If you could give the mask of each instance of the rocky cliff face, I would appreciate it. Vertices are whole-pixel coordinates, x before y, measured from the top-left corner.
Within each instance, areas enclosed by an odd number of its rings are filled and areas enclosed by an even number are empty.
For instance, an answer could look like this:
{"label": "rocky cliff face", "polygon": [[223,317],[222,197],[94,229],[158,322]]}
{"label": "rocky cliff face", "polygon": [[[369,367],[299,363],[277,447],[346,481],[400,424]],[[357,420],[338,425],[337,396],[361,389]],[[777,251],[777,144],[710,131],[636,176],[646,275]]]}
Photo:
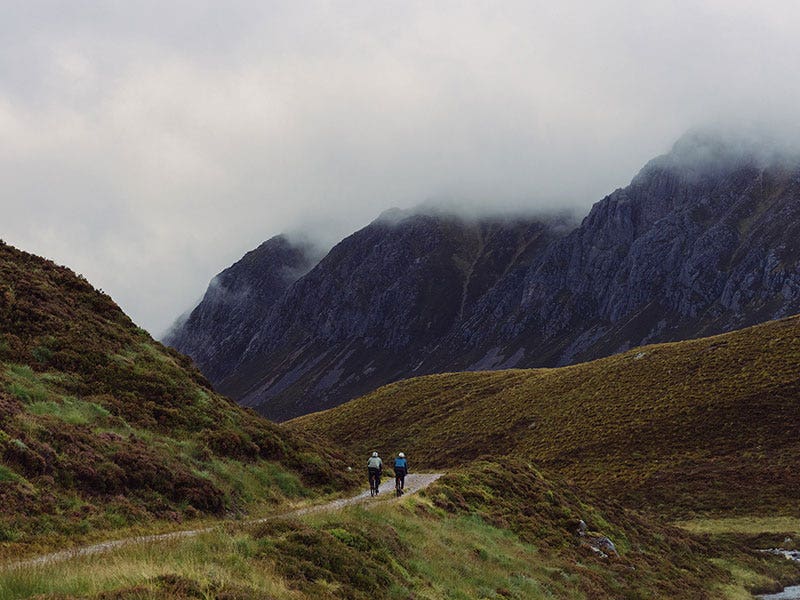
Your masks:
{"label": "rocky cliff face", "polygon": [[164,342],[191,357],[209,379],[217,382],[228,374],[240,360],[247,349],[247,345],[260,329],[270,308],[296,280],[309,271],[320,258],[320,251],[308,243],[291,241],[284,236],[277,236],[267,241],[215,277],[211,282],[200,304],[185,318],[180,319],[165,337]]}
{"label": "rocky cliff face", "polygon": [[205,371],[221,390],[273,418],[282,419],[335,405],[380,385],[404,377],[440,371],[562,365],[607,355],[644,343],[675,340],[726,331],[800,311],[800,159],[766,152],[750,144],[733,144],[714,135],[694,134],[683,137],[668,154],[651,161],[626,188],[617,190],[596,204],[580,225],[566,233],[564,224],[531,220],[466,222],[441,215],[389,215],[341,242],[314,269],[287,287],[279,299],[260,304],[257,323],[246,310],[217,316],[218,330],[198,340],[209,349],[228,339],[227,360],[214,350]]}
{"label": "rocky cliff face", "polygon": [[499,280],[526,267],[558,234],[557,228],[529,220],[468,222],[451,216],[395,213],[387,215],[342,241],[310,272],[291,286],[272,310],[231,375],[219,381],[219,389],[275,418],[286,418],[340,403],[383,383],[407,376],[417,369],[423,357],[429,354]]}
{"label": "rocky cliff face", "polygon": [[488,358],[515,356],[514,366],[556,366],[606,355],[643,343],[674,340],[716,333],[800,312],[800,162],[744,152],[739,148],[720,147],[717,139],[692,135],[678,142],[672,152],[649,163],[627,188],[618,190],[596,204],[579,228],[553,244],[527,272],[523,282],[498,288],[448,341],[472,357],[485,350],[477,365],[489,368]]}

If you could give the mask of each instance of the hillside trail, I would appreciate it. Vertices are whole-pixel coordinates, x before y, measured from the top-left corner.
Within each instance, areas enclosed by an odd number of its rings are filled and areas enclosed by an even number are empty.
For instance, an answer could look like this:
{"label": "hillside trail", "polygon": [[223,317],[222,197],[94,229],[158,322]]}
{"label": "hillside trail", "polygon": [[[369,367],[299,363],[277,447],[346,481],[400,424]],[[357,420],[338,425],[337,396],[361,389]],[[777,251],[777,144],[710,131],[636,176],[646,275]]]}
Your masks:
{"label": "hillside trail", "polygon": [[[0,566],[0,572],[15,569],[27,567],[46,566],[73,558],[106,553],[119,548],[135,544],[162,542],[194,537],[201,534],[213,531],[218,525],[203,528],[150,535],[136,536],[68,549],[18,561]],[[345,507],[370,502],[369,507],[396,499],[394,491],[394,477],[385,477],[382,481],[382,494],[371,498],[369,488],[355,496],[337,499],[324,503],[256,519],[241,521],[242,524],[255,524],[307,515],[336,511]],[[443,475],[442,473],[407,474],[405,482],[405,494],[412,494],[426,488]]]}

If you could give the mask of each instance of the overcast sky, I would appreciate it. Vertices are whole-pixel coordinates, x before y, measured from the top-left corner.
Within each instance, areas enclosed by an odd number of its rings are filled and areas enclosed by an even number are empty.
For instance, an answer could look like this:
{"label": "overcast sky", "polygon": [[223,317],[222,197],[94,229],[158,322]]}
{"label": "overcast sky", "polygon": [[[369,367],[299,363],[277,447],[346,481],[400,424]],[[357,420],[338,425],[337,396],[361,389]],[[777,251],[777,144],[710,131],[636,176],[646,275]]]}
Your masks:
{"label": "overcast sky", "polygon": [[137,322],[157,336],[201,296],[210,278],[263,240],[285,230],[310,231],[330,243],[362,226],[390,207],[408,207],[439,198],[492,208],[569,206],[583,210],[615,188],[626,184],[646,161],[667,149],[685,130],[719,118],[734,122],[776,115],[796,122],[800,96],[800,2],[678,1],[363,2],[265,1],[3,1],[0,13],[0,238],[69,266],[112,295]]}

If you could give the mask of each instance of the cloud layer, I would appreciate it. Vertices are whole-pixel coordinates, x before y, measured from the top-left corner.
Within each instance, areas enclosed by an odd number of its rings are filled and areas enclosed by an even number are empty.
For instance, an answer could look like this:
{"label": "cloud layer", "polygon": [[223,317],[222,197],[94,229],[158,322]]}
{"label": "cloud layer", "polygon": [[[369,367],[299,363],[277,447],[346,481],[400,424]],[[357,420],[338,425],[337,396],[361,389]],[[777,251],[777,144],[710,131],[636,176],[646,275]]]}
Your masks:
{"label": "cloud layer", "polygon": [[800,18],[800,4],[785,2],[700,1],[696,2],[298,2],[30,2],[6,2],[0,28],[0,161],[3,215],[0,238],[73,267],[112,295],[137,322],[157,334],[201,295],[211,276],[268,237],[286,230],[307,231],[331,243],[393,206],[407,207],[438,198],[493,209],[583,208],[629,180],[648,159],[667,150],[686,129],[712,121],[797,123],[800,87],[795,68],[800,46],[794,26]]}

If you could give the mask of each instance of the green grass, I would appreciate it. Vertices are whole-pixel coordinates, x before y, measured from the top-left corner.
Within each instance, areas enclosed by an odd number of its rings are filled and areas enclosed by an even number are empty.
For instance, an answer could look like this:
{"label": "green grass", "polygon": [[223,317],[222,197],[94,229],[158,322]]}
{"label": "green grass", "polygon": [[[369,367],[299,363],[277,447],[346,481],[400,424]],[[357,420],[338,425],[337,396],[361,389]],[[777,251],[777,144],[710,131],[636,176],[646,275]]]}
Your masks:
{"label": "green grass", "polygon": [[41,380],[40,376],[27,365],[13,364],[6,367],[6,376],[7,380],[6,389],[10,394],[25,403],[40,402],[46,402],[50,397],[50,393],[46,384]]}
{"label": "green grass", "polygon": [[675,522],[676,526],[696,534],[711,534],[716,535],[730,533],[756,535],[766,533],[784,533],[795,536],[800,535],[800,518],[794,517],[765,517],[745,516],[739,517],[712,519],[697,519]]}
{"label": "green grass", "polygon": [[19,479],[19,476],[10,469],[4,465],[0,465],[0,483],[16,481]]}
{"label": "green grass", "polygon": [[723,553],[712,560],[713,564],[730,572],[734,583],[720,586],[720,592],[731,598],[751,599],[751,591],[762,593],[774,593],[789,585],[797,585],[799,576],[788,573],[782,573],[771,568],[765,570],[758,553],[753,550],[779,547],[786,549],[797,549],[800,532],[800,519],[793,517],[758,517],[748,516],[716,519],[701,518],[677,522],[673,525],[705,540],[707,544],[722,548],[734,549],[743,548],[752,551],[746,560],[733,560]]}
{"label": "green grass", "polygon": [[388,455],[402,449],[410,456],[412,467],[452,468],[482,457],[521,456],[615,500],[679,518],[701,515],[770,514],[796,514],[800,507],[800,471],[795,467],[800,445],[794,426],[800,419],[800,318],[795,317],[711,338],[645,347],[597,361],[563,368],[442,374],[399,381],[334,409],[295,419],[288,427],[329,437],[362,457],[375,447]]}
{"label": "green grass", "polygon": [[720,593],[733,600],[752,600],[753,597],[752,590],[767,591],[780,591],[784,586],[775,583],[773,579],[748,567],[740,565],[733,561],[725,559],[714,559],[713,563],[717,566],[729,572],[733,579],[733,583],[720,585],[719,588]]}
{"label": "green grass", "polygon": [[557,568],[544,566],[552,557],[541,557],[534,545],[523,542],[514,533],[489,525],[479,517],[467,516],[434,522],[398,524],[403,534],[413,541],[414,555],[407,566],[417,580],[428,582],[437,597],[460,599],[509,597],[530,599],[577,596],[576,590],[569,590],[569,583],[550,576]]}
{"label": "green grass", "polygon": [[[290,520],[278,520],[255,525],[224,525],[196,537],[159,543],[128,546],[100,556],[82,557],[44,567],[28,567],[0,574],[0,600],[47,594],[60,598],[82,597],[147,598],[270,598],[274,600],[343,598],[376,600],[506,598],[533,600],[548,598],[573,599],[673,598],[678,599],[744,598],[752,588],[778,585],[777,578],[800,575],[796,566],[776,557],[766,556],[751,559],[735,551],[699,544],[686,534],[615,507],[607,511],[589,503],[568,486],[551,483],[532,470],[524,476],[524,465],[510,466],[520,485],[498,487],[504,468],[488,463],[467,468],[465,473],[442,478],[423,495]],[[570,527],[579,515],[619,542],[628,541],[619,558],[604,559],[590,551]]]}
{"label": "green grass", "polygon": [[247,564],[249,538],[240,534],[230,535],[220,530],[187,540],[137,545],[102,556],[76,559],[43,568],[22,569],[3,574],[0,584],[0,599],[6,600],[29,597],[42,594],[54,594],[60,597],[92,597],[108,591],[127,590],[126,598],[185,598],[188,591],[191,597],[214,597],[221,592],[239,592],[241,598],[290,598],[286,586],[264,565]]}
{"label": "green grass", "polygon": [[216,531],[191,540],[120,550],[109,556],[76,560],[43,569],[27,569],[4,576],[0,591],[0,599],[23,598],[38,594],[62,594],[84,597],[115,590],[145,587],[155,597],[171,597],[169,589],[159,592],[165,578],[182,582],[206,595],[227,587],[246,591],[247,598],[260,594],[273,598],[406,598],[414,591],[424,598],[581,598],[576,581],[550,575],[564,571],[552,566],[544,567],[535,547],[520,541],[516,535],[489,525],[474,516],[439,519],[413,517],[407,511],[397,514],[383,508],[374,511],[352,510],[334,517],[313,518],[310,525],[295,523],[230,532]]}
{"label": "green grass", "polygon": [[281,468],[277,463],[261,462],[257,464],[244,464],[236,461],[226,460],[213,460],[205,474],[227,483],[239,499],[248,504],[260,504],[273,505],[286,498],[296,499],[309,497],[312,493],[310,489],[304,485],[297,475]]}
{"label": "green grass", "polygon": [[31,353],[33,357],[36,361],[40,363],[45,364],[52,358],[53,354],[53,350],[46,346],[38,346],[33,349]]}
{"label": "green grass", "polygon": [[28,405],[27,410],[34,415],[50,415],[69,424],[78,425],[86,425],[101,420],[105,419],[110,416],[109,411],[96,403],[83,401],[76,398],[68,398],[63,398],[61,402],[49,401],[34,402]]}

